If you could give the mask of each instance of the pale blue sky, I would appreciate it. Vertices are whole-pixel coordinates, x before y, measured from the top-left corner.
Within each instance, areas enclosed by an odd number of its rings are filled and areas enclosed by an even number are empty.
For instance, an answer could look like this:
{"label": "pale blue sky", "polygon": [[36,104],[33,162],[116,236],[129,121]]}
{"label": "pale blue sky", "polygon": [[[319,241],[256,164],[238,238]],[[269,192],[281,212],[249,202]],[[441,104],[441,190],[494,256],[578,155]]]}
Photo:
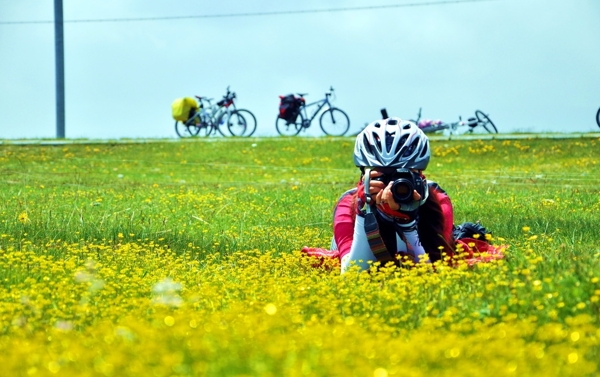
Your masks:
{"label": "pale blue sky", "polygon": [[[170,110],[171,102],[178,97],[198,95],[220,98],[228,84],[238,95],[237,107],[250,109],[258,118],[257,136],[274,135],[279,94],[306,92],[310,101],[320,99],[331,84],[337,91],[336,105],[349,113],[352,131],[377,118],[381,107],[387,107],[389,114],[411,119],[422,106],[424,117],[451,121],[471,115],[477,108],[489,113],[501,132],[526,131],[598,131],[594,118],[600,103],[600,0],[499,0],[469,3],[402,7],[390,9],[243,17],[232,17],[130,22],[65,23],[66,132],[67,138],[176,137]],[[52,23],[34,24],[0,24],[0,138],[50,138],[56,136],[54,27]],[[367,0],[243,1],[63,0],[64,20],[112,19],[266,12],[431,2],[419,0]],[[53,21],[53,0],[0,0],[0,21]],[[310,134],[320,135],[317,123]]]}

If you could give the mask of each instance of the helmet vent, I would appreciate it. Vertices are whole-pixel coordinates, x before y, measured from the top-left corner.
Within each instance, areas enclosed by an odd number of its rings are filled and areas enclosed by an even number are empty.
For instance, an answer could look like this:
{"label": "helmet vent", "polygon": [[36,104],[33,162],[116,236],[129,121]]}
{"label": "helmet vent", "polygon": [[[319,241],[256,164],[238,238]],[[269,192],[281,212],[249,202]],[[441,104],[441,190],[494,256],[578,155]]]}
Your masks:
{"label": "helmet vent", "polygon": [[404,157],[408,157],[414,152],[418,145],[419,140],[417,139],[415,139],[409,146],[406,150],[403,155]]}
{"label": "helmet vent", "polygon": [[370,143],[367,137],[366,136],[363,138],[363,142],[365,149],[369,152],[367,153],[373,154],[374,152],[374,148]]}
{"label": "helmet vent", "polygon": [[405,124],[403,127],[404,130],[407,130],[411,128],[411,124]]}
{"label": "helmet vent", "polygon": [[387,124],[390,125],[397,125],[398,123],[399,122],[395,119],[392,119],[388,120]]}
{"label": "helmet vent", "polygon": [[397,132],[386,132],[386,141],[385,139],[386,145],[386,151],[392,152],[391,151],[392,145],[394,141],[396,133]]}
{"label": "helmet vent", "polygon": [[408,139],[408,135],[403,135],[400,139],[396,146],[396,150],[395,153],[399,153],[401,149],[404,145],[407,139]]}
{"label": "helmet vent", "polygon": [[419,157],[425,157],[428,152],[428,143],[425,143],[425,146],[423,148]]}

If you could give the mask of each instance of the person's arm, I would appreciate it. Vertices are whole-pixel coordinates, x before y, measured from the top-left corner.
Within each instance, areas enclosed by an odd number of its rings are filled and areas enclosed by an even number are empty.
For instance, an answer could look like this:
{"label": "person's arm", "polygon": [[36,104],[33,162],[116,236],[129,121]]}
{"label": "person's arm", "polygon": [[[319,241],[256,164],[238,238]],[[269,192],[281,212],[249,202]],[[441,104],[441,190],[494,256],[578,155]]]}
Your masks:
{"label": "person's arm", "polygon": [[370,267],[369,261],[377,261],[369,245],[364,227],[364,218],[357,215],[355,220],[352,241],[349,253],[341,257],[341,272],[344,273],[347,269],[353,265],[360,266],[361,269],[366,270]]}
{"label": "person's arm", "polygon": [[356,189],[346,193],[341,197],[336,206],[334,212],[333,225],[334,243],[339,253],[341,264],[341,271],[345,272],[353,261],[364,269],[369,268],[367,260],[376,260],[369,246],[364,228],[364,218],[357,214],[357,205],[356,201],[358,201]]}
{"label": "person's arm", "polygon": [[407,253],[413,260],[416,263],[424,261],[424,257],[426,253],[421,243],[417,229],[416,222],[409,224],[396,224],[397,231],[402,234],[402,244],[399,244],[399,251],[403,251]]}

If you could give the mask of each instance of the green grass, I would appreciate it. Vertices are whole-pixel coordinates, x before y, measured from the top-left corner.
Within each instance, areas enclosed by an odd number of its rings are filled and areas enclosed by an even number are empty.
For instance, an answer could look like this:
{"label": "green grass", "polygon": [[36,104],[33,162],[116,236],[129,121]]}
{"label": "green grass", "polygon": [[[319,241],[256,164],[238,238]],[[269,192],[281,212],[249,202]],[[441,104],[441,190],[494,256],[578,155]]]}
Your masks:
{"label": "green grass", "polygon": [[[55,146],[0,145],[0,348],[7,355],[5,361],[23,357],[19,352],[43,355],[23,367],[14,362],[9,370],[21,375],[45,375],[57,370],[93,375],[136,375],[136,370],[101,341],[88,340],[90,350],[96,346],[113,367],[101,367],[86,346],[79,350],[79,363],[66,354],[82,340],[112,337],[114,331],[131,331],[141,342],[123,342],[114,347],[140,365],[138,372],[159,375],[193,375],[201,371],[213,375],[341,375],[352,370],[360,375],[401,375],[404,370],[393,367],[402,360],[413,374],[477,375],[494,367],[492,362],[477,364],[477,355],[492,359],[496,353],[504,376],[523,369],[522,375],[595,375],[600,357],[600,239],[597,227],[600,222],[599,139],[452,141],[432,141],[433,156],[426,175],[447,190],[455,207],[455,223],[478,220],[494,233],[495,243],[509,245],[506,261],[468,269],[396,270],[373,276],[308,268],[295,254],[303,245],[329,247],[332,209],[339,195],[356,184],[360,171],[352,164],[353,139],[268,138],[264,139],[122,144],[79,144]],[[167,277],[184,285],[180,293],[184,308],[157,309],[153,287]],[[179,361],[164,371],[147,359],[161,350]],[[389,345],[400,349],[409,343],[421,357],[388,356]],[[221,325],[199,334],[196,322],[205,317]],[[364,356],[363,343],[380,351],[372,357]],[[387,345],[370,341],[369,333],[386,339]],[[315,349],[316,345],[334,362],[330,366]],[[161,347],[164,342],[175,348],[172,352]],[[75,331],[54,333],[65,326]],[[46,340],[49,334],[63,343]],[[276,319],[269,306],[278,307]],[[453,357],[459,348],[461,363]],[[60,349],[46,353],[44,346]],[[191,326],[177,327],[183,321]]]}
{"label": "green grass", "polygon": [[[253,230],[267,230],[273,227],[310,227],[323,236],[317,240],[308,239],[303,242],[322,242],[330,236],[331,210],[338,196],[358,180],[358,171],[352,164],[353,140],[300,139],[249,141],[108,145],[75,145],[55,147],[29,146],[4,146],[0,149],[3,183],[0,193],[0,212],[4,233],[18,240],[27,232],[27,239],[36,244],[58,239],[70,242],[93,239],[116,240],[119,233],[137,238],[165,239],[172,248],[181,248],[191,242],[205,246],[217,235],[229,230],[250,234],[236,241],[236,249],[253,248],[270,248],[273,244],[252,237]],[[598,221],[598,173],[596,140],[527,140],[523,141],[432,142],[435,154],[426,174],[448,191],[454,203],[457,222],[479,220],[509,242],[522,236],[522,226],[529,226],[534,234],[553,234],[559,244],[578,249],[598,250],[594,226]],[[283,251],[298,248],[298,240],[275,245]],[[21,213],[27,213],[27,224],[15,221]]]}

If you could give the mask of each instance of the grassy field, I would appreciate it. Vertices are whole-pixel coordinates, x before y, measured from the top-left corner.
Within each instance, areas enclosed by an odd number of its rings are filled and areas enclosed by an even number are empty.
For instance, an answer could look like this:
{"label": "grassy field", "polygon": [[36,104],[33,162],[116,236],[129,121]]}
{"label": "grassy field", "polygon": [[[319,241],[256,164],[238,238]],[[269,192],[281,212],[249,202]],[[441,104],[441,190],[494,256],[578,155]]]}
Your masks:
{"label": "grassy field", "polygon": [[426,174],[448,192],[454,203],[456,223],[479,220],[494,234],[494,243],[508,245],[506,260],[469,267],[437,267],[436,273],[426,266],[387,270],[372,274],[315,268],[298,253],[303,245],[328,247],[331,237],[331,210],[339,195],[358,181],[358,171],[352,164],[353,139],[263,139],[134,144],[84,144],[53,146],[1,145],[0,150],[0,374],[8,376],[198,376],[596,376],[600,374],[600,166],[598,162],[600,139],[455,141],[432,141],[434,155]]}

